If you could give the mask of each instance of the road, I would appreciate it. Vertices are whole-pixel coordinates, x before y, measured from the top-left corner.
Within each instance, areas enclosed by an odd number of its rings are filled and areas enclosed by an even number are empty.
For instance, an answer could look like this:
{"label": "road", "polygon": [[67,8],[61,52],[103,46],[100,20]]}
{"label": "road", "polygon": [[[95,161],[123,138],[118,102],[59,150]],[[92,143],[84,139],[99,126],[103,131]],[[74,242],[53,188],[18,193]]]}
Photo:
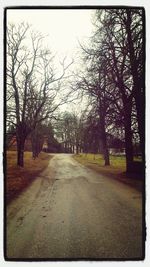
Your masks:
{"label": "road", "polygon": [[140,192],[122,183],[106,177],[95,172],[81,165],[73,159],[71,155],[65,154],[56,154],[51,160],[47,169],[32,183],[30,187],[8,206],[7,211],[7,245],[7,257],[20,259],[45,258],[56,259],[65,258],[82,258],[87,259],[91,258],[108,259],[112,258],[123,259],[137,258],[142,257],[142,200]]}

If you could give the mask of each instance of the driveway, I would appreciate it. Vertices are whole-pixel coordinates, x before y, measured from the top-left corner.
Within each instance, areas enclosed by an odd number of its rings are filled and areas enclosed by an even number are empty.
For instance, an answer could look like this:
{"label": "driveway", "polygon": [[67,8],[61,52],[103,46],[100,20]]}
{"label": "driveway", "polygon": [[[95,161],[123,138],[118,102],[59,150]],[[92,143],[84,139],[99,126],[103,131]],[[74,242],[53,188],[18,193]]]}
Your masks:
{"label": "driveway", "polygon": [[64,259],[70,258],[79,259],[92,259],[96,258],[101,259],[108,259],[112,258],[123,259],[138,258],[142,257],[142,200],[141,193],[126,185],[97,173],[81,165],[73,159],[72,155],[66,154],[56,154],[51,160],[47,169],[32,183],[30,187],[8,206],[7,211],[7,237],[6,242],[8,258],[27,259],[35,258]]}

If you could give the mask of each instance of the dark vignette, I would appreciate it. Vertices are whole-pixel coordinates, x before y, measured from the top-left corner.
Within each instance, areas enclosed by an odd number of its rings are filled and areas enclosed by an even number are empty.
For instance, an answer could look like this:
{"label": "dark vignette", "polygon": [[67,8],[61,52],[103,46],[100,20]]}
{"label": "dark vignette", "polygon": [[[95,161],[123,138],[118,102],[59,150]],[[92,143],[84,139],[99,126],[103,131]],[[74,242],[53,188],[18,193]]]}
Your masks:
{"label": "dark vignette", "polygon": [[[118,258],[108,258],[110,259],[102,258],[75,258],[77,259],[71,258],[30,258],[32,259],[24,258],[19,259],[17,258],[11,258],[7,257],[7,229],[6,224],[7,226],[6,207],[6,169],[7,165],[6,150],[6,110],[7,112],[6,103],[6,67],[7,63],[6,50],[6,46],[7,40],[6,36],[7,14],[7,10],[12,9],[33,9],[37,10],[52,9],[58,10],[69,9],[124,9],[122,8],[131,9],[141,9],[143,13],[143,17],[144,49],[144,89],[145,87],[145,74],[146,70],[145,65],[146,55],[146,51],[145,47],[146,43],[146,38],[145,15],[145,11],[144,7],[138,6],[128,6],[122,5],[118,6],[114,6],[109,5],[105,6],[99,6],[93,5],[95,6],[13,6],[4,8],[4,14],[3,18],[4,24],[3,33],[4,31],[3,37],[4,43],[3,41],[4,55],[3,61],[4,63],[4,70],[3,74],[4,80],[4,91],[3,89],[4,97],[4,107],[3,111],[4,113],[3,118],[4,118],[3,147],[3,159],[4,187],[3,196],[4,204],[3,208],[4,212],[3,227],[4,234],[3,235],[3,249],[4,257],[5,261],[20,262],[32,262],[37,261],[35,262],[52,261],[50,262],[67,261],[69,262],[74,261],[140,261],[145,259],[145,252],[146,230],[146,218],[145,209],[146,197],[145,192],[146,194],[145,185],[146,185],[145,180],[145,168],[144,171],[144,179],[142,197],[142,257],[136,258],[130,258],[126,259]],[[143,117],[143,127],[145,131],[145,111]],[[145,89],[144,92],[144,106],[146,106],[146,100]],[[145,135],[144,137],[144,144],[145,142]],[[145,156],[144,158],[144,164],[145,162]]]}

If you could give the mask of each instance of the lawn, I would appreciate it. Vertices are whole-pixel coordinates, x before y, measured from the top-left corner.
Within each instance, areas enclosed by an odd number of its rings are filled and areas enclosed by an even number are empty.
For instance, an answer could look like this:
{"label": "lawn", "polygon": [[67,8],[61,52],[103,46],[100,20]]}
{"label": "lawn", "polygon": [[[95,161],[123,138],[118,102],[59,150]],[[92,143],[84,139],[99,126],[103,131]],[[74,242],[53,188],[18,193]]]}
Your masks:
{"label": "lawn", "polygon": [[5,176],[6,182],[6,198],[8,204],[12,199],[13,199],[19,195],[34,179],[35,178],[48,166],[49,161],[52,157],[52,156],[43,152],[41,152],[38,158],[34,159],[32,157],[32,153],[30,152],[25,152],[24,155],[24,168],[17,166],[17,158],[16,151],[7,151],[6,156],[6,178]]}
{"label": "lawn", "polygon": [[[141,191],[143,182],[142,181],[142,176],[140,181],[139,176],[137,180],[137,175],[135,174],[129,175],[127,177],[126,170],[126,163],[125,156],[114,156],[110,155],[110,166],[104,166],[104,160],[102,155],[100,154],[95,155],[88,153],[90,154],[82,154],[84,153],[76,155],[73,156],[75,160],[76,160],[80,163],[94,170],[99,173],[118,180],[122,182],[130,185]],[[136,161],[140,161],[140,159],[138,158],[133,159]]]}

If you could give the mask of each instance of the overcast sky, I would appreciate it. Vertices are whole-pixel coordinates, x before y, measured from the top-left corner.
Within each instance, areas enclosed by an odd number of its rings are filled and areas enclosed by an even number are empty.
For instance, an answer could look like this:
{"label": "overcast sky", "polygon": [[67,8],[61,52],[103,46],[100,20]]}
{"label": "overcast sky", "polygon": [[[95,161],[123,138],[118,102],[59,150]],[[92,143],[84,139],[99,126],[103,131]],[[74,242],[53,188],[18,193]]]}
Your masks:
{"label": "overcast sky", "polygon": [[[66,10],[54,9],[20,9],[12,10],[7,9],[7,22],[17,24],[22,22],[26,22],[32,25],[33,29],[42,33],[42,35],[46,36],[46,45],[55,53],[57,53],[57,60],[67,55],[68,60],[73,58],[74,62],[70,68],[79,68],[78,57],[79,46],[78,39],[81,43],[85,43],[91,35],[92,31],[92,25],[91,21],[93,10],[83,9],[85,10],[71,9]],[[61,110],[64,111],[69,109],[71,112],[72,108],[75,112],[84,109],[85,103],[81,104],[74,103],[76,104],[69,104],[61,106]]]}
{"label": "overcast sky", "polygon": [[18,23],[23,21],[27,22],[32,25],[34,29],[39,31],[45,35],[49,35],[47,39],[49,43],[50,47],[61,54],[66,54],[70,55],[74,54],[74,52],[78,44],[78,39],[81,41],[87,37],[91,35],[92,28],[91,19],[92,10],[77,10],[73,9],[69,10],[54,10],[42,9],[38,10],[34,9],[34,10],[29,9],[7,10],[7,21],[9,22]]}

